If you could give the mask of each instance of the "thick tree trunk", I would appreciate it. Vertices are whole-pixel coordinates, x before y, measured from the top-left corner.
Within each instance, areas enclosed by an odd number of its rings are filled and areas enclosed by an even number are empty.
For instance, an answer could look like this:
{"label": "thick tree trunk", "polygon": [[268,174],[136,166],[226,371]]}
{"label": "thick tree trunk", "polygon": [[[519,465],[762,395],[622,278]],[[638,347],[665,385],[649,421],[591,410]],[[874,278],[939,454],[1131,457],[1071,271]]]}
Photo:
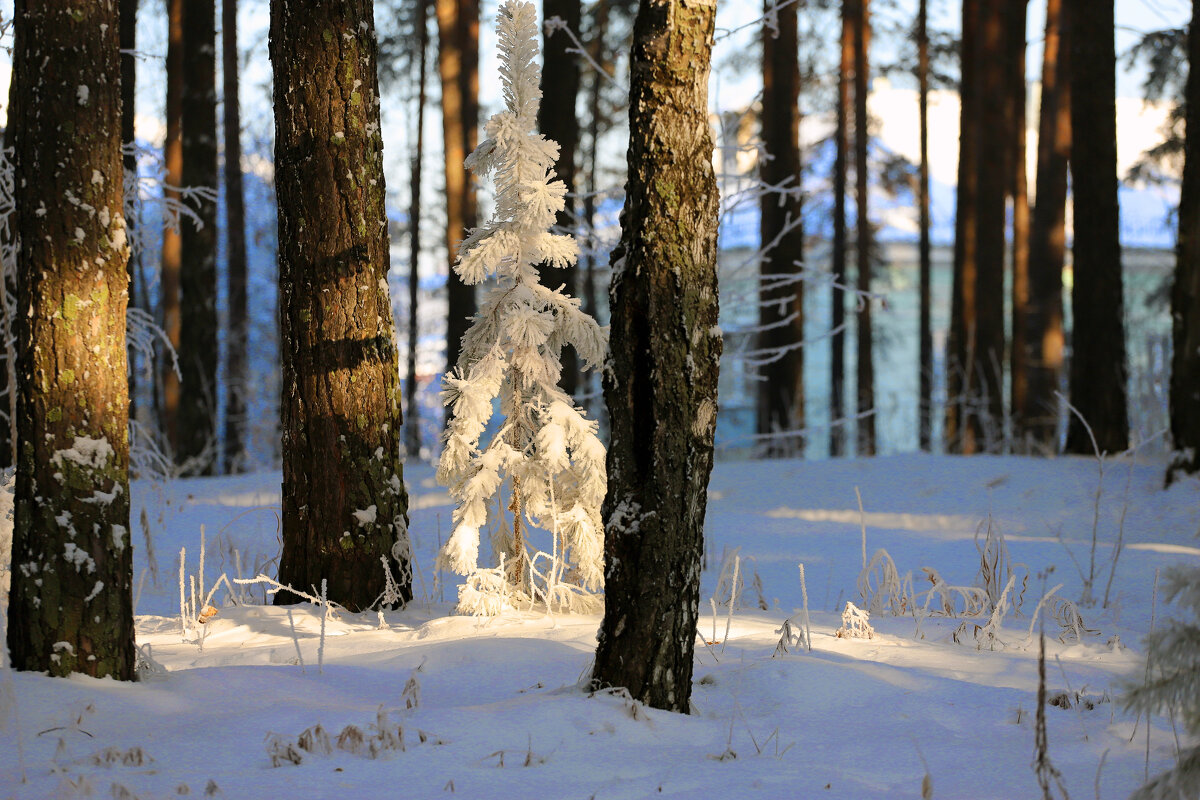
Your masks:
{"label": "thick tree trunk", "polygon": [[973,400],[968,393],[970,385],[967,377],[974,372],[977,250],[977,172],[976,168],[980,112],[976,79],[977,70],[975,56],[981,0],[962,0],[962,21],[960,100],[960,142],[957,187],[951,321],[947,344],[946,372],[947,376],[947,402],[944,435],[947,452],[975,453],[976,443],[972,426],[967,424],[967,412]]}
{"label": "thick tree trunk", "polygon": [[[476,146],[478,139],[478,44],[479,0],[436,0],[436,13],[439,35],[438,67],[441,78],[446,187],[447,225],[446,239],[450,266],[456,259],[459,245],[468,230],[477,224],[476,192],[463,162]],[[477,308],[474,287],[463,283],[451,266],[448,277],[447,373],[457,365],[462,339]]]}
{"label": "thick tree trunk", "polygon": [[1012,260],[1010,374],[1010,415],[1013,425],[1012,438],[1022,452],[1029,450],[1024,409],[1028,407],[1029,366],[1031,359],[1028,318],[1030,299],[1029,252],[1031,211],[1028,199],[1026,113],[1026,45],[1028,21],[1028,0],[1009,0],[1008,41],[1008,63],[1010,70],[1011,135],[1012,157],[1011,165],[1012,229],[1011,256]]}
{"label": "thick tree trunk", "polygon": [[[280,581],[310,593],[327,579],[329,598],[355,612],[373,605],[385,590],[385,569],[395,570],[406,601],[411,596],[407,530],[407,500],[400,457],[402,414],[392,313],[387,281],[389,254],[374,26],[371,0],[273,0],[271,7],[271,56],[275,77],[276,158],[283,366],[283,549],[279,571]],[[291,593],[279,593],[276,603],[296,601]]]}
{"label": "thick tree trunk", "polygon": [[1187,110],[1184,171],[1180,203],[1177,260],[1172,297],[1173,346],[1169,400],[1172,460],[1167,476],[1167,483],[1179,472],[1194,474],[1200,471],[1200,34],[1196,28],[1196,5],[1194,1],[1192,22],[1189,27],[1188,54],[1190,69],[1187,80],[1185,106]]}
{"label": "thick tree trunk", "polygon": [[[768,193],[762,196],[760,211],[760,240],[765,252],[760,262],[759,331],[757,346],[763,360],[757,398],[757,434],[767,437],[790,431],[786,438],[765,438],[763,452],[774,457],[803,455],[805,440],[798,434],[805,426],[804,361],[803,357],[804,319],[804,285],[801,274],[804,262],[801,187],[798,34],[797,4],[793,3],[777,10],[775,30],[763,24],[763,61],[762,138],[767,157],[760,162],[760,177],[765,184],[778,188],[786,194]],[[775,0],[765,0],[767,13],[775,4]]]}
{"label": "thick tree trunk", "polygon": [[928,452],[932,446],[932,395],[934,371],[931,323],[931,226],[930,203],[930,174],[928,147],[929,41],[927,26],[927,0],[920,0],[916,35],[918,47],[919,131],[920,164],[919,185],[919,373],[918,437],[920,450]]}
{"label": "thick tree trunk", "polygon": [[869,0],[853,0],[856,14],[854,21],[855,79],[854,84],[855,106],[855,160],[857,209],[856,220],[856,268],[860,307],[857,317],[856,345],[857,365],[856,374],[857,446],[856,455],[861,456],[875,455],[876,432],[874,384],[872,307],[870,297],[873,239],[869,218],[868,111],[869,71],[868,49],[870,39]]}
{"label": "thick tree trunk", "polygon": [[429,0],[417,0],[418,6],[416,21],[418,40],[418,88],[415,150],[412,163],[410,190],[410,255],[409,292],[408,345],[406,368],[407,402],[405,432],[406,449],[408,457],[414,460],[419,459],[421,443],[417,369],[417,359],[419,340],[418,309],[419,297],[419,260],[421,249],[421,190],[424,137],[423,133],[427,83],[427,71],[426,66],[429,41],[428,20]]}
{"label": "thick tree trunk", "polygon": [[13,542],[8,641],[13,667],[64,676],[73,672],[133,680],[135,654],[132,609],[132,548],[129,534],[128,409],[125,333],[128,244],[123,216],[118,0],[98,0],[85,4],[59,0],[30,1],[16,19],[15,63],[19,80],[16,127],[16,213],[22,244],[19,256],[19,444]]}
{"label": "thick tree trunk", "polygon": [[1030,238],[1029,267],[1030,294],[1025,319],[1027,329],[1025,340],[1030,349],[1028,361],[1028,385],[1023,409],[1014,408],[1032,442],[1051,452],[1057,451],[1058,400],[1054,396],[1060,385],[1064,345],[1063,325],[1062,274],[1065,250],[1065,214],[1067,191],[1067,175],[1071,144],[1069,44],[1063,24],[1063,0],[1048,0],[1047,7],[1039,121],[1038,160],[1035,188],[1036,204],[1033,210]]}
{"label": "thick tree trunk", "polygon": [[835,156],[833,180],[834,201],[833,214],[831,310],[830,441],[830,455],[836,457],[844,454],[848,421],[845,417],[845,312],[847,276],[847,234],[846,211],[847,175],[849,156],[849,125],[851,98],[850,87],[854,61],[853,22],[850,7],[852,0],[843,0],[842,11],[841,56],[839,69],[835,135]]}
{"label": "thick tree trunk", "polygon": [[225,157],[226,222],[227,232],[227,271],[226,280],[229,315],[227,338],[225,433],[224,450],[224,471],[231,474],[242,470],[246,416],[248,323],[247,308],[247,265],[243,179],[241,164],[239,80],[239,55],[237,39],[237,0],[222,0],[222,21]]}
{"label": "thick tree trunk", "polygon": [[612,423],[605,516],[606,611],[600,631],[593,675],[594,687],[625,687],[633,698],[653,707],[688,712],[697,621],[707,486],[712,465],[720,339],[716,275],[718,196],[712,165],[713,146],[707,113],[709,67],[716,11],[714,0],[644,0],[635,21],[632,55],[627,193],[622,219],[622,240],[613,257],[611,353],[604,375],[604,389]]}
{"label": "thick tree trunk", "polygon": [[[217,203],[201,200],[195,209],[200,221],[198,225],[187,222],[182,225],[180,369],[182,380],[175,460],[191,474],[211,474],[218,463],[216,445],[218,337],[216,252],[217,248]],[[205,187],[217,191],[217,153],[215,0],[186,0],[184,7],[184,28],[182,124],[183,185],[190,188]]]}
{"label": "thick tree trunk", "polygon": [[[183,28],[184,0],[167,0],[167,18],[168,38],[165,68],[166,98],[165,106],[166,128],[163,150],[165,171],[163,197],[169,202],[180,203],[180,189],[183,185],[182,122],[184,39]],[[181,297],[182,233],[170,224],[165,224],[163,230],[160,299],[163,330],[177,354],[181,347]],[[171,365],[172,359],[165,355],[158,371],[161,376],[161,407],[159,411],[166,442],[173,451],[179,452],[179,412],[181,389],[179,377]],[[189,223],[181,219],[180,227]]]}
{"label": "thick tree trunk", "polygon": [[[543,95],[538,116],[538,126],[541,133],[560,145],[559,155],[555,168],[558,179],[563,181],[569,194],[565,199],[565,209],[557,214],[555,226],[570,232],[575,225],[576,157],[581,130],[575,110],[581,84],[579,54],[566,52],[572,45],[565,33],[544,30],[543,46],[544,64],[542,75]],[[543,19],[547,21],[556,16],[562,19],[574,34],[580,34],[581,14],[581,0],[543,0]],[[540,276],[542,284],[554,289],[565,284],[565,293],[577,297],[577,266],[559,270],[543,263]],[[562,370],[560,386],[569,396],[576,393],[579,380],[578,355],[573,347],[567,345],[561,353]]]}
{"label": "thick tree trunk", "polygon": [[[1091,427],[1101,452],[1117,453],[1128,447],[1127,386],[1116,150],[1114,0],[1066,0],[1067,19],[1071,29],[1071,111],[1073,131],[1088,133],[1074,137],[1071,161],[1074,231],[1074,280],[1072,294],[1073,329],[1069,396],[1073,406]],[[1066,452],[1090,455],[1094,446],[1083,423],[1072,413],[1068,427]]]}
{"label": "thick tree trunk", "polygon": [[1008,30],[1008,0],[982,0],[980,11],[975,70],[981,99],[986,98],[978,108],[979,148],[976,160],[976,223],[975,326],[973,368],[966,373],[966,396],[971,403],[966,419],[977,450],[992,449],[1003,440],[1005,338],[1004,298],[1006,199],[1011,182],[1011,122],[1010,105],[1005,99],[1011,96],[1009,68],[1006,61]]}

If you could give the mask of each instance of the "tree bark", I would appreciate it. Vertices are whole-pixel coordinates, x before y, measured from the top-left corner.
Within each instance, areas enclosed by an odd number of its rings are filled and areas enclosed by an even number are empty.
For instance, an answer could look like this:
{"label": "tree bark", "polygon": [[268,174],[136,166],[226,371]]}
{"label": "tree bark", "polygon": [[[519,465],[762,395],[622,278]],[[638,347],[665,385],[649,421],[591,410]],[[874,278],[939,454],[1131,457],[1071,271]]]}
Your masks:
{"label": "tree bark", "polygon": [[946,372],[947,376],[947,402],[944,435],[947,451],[970,454],[976,451],[975,431],[967,422],[967,412],[971,403],[968,376],[974,372],[975,309],[977,258],[977,153],[979,130],[979,109],[975,55],[981,0],[962,0],[962,23],[960,97],[960,138],[957,188],[951,322],[947,342]]}
{"label": "tree bark", "polygon": [[860,306],[857,317],[856,346],[857,456],[875,455],[876,433],[873,358],[873,330],[870,294],[873,247],[869,215],[868,113],[869,73],[868,47],[870,39],[869,0],[852,0],[855,11],[854,23],[855,79],[854,84],[855,106],[855,160],[857,209],[856,220],[856,269]]}
{"label": "tree bark", "polygon": [[64,676],[73,672],[132,681],[135,655],[132,609],[132,550],[129,533],[128,406],[125,337],[128,244],[123,217],[119,17],[117,0],[97,0],[83,5],[65,0],[28,2],[16,19],[15,59],[19,101],[16,105],[16,216],[22,244],[19,254],[19,451],[15,502],[8,640],[13,667]]}
{"label": "tree bark", "polygon": [[978,107],[979,148],[976,160],[976,250],[974,340],[972,367],[966,374],[965,390],[969,407],[966,418],[976,450],[994,449],[1003,439],[1005,338],[1004,301],[1006,198],[1011,182],[1011,153],[1010,72],[1007,62],[1008,0],[983,0],[980,7],[975,73],[982,101]]}
{"label": "tree bark", "polygon": [[1012,439],[1022,451],[1027,451],[1032,440],[1027,432],[1024,411],[1028,406],[1029,370],[1032,355],[1027,318],[1030,304],[1030,206],[1028,197],[1026,111],[1026,43],[1028,23],[1028,0],[1009,0],[1008,41],[1008,63],[1010,70],[1011,135],[1012,155],[1011,159],[1012,235],[1011,249],[1012,271],[1010,370],[1010,417],[1012,421]]}
{"label": "tree bark", "polygon": [[427,83],[426,63],[429,41],[428,20],[429,0],[417,0],[418,8],[416,19],[418,42],[418,88],[415,150],[412,163],[410,190],[410,255],[409,292],[408,347],[406,367],[407,403],[405,434],[407,456],[414,460],[420,458],[421,437],[417,369],[417,359],[419,340],[418,309],[419,295],[419,260],[421,249],[421,190],[424,137],[423,133]]}
{"label": "tree bark", "polygon": [[[436,0],[436,13],[439,35],[438,67],[441,79],[447,210],[447,242],[449,265],[456,260],[459,245],[467,230],[477,225],[476,193],[463,161],[475,149],[478,139],[478,46],[479,0]],[[474,287],[463,283],[451,266],[448,273],[447,373],[457,365],[462,339],[477,308]]]}
{"label": "tree bark", "polygon": [[[797,5],[793,3],[777,9],[775,29],[763,24],[763,91],[761,125],[765,158],[760,161],[760,180],[778,190],[763,195],[760,202],[760,243],[764,249],[760,262],[759,329],[757,346],[762,362],[757,390],[756,432],[764,437],[763,454],[774,457],[803,455],[805,439],[798,433],[805,427],[804,361],[803,357],[804,321],[804,285],[801,272],[804,263],[801,186],[798,35]],[[764,0],[767,14],[776,4],[775,0]],[[790,434],[782,438],[771,438],[785,432]]]}
{"label": "tree bark", "polygon": [[916,34],[918,50],[919,124],[920,172],[919,181],[919,373],[918,437],[920,450],[928,452],[932,446],[932,395],[934,368],[931,323],[931,253],[930,174],[928,147],[929,41],[927,26],[927,0],[920,0]]}
{"label": "tree bark", "polygon": [[[1116,148],[1114,0],[1065,0],[1071,33],[1071,102],[1072,130],[1089,132],[1074,138],[1071,161],[1074,231],[1074,280],[1072,294],[1073,330],[1069,381],[1071,404],[1090,425],[1100,451],[1114,453],[1128,448],[1127,387]],[[1093,444],[1079,416],[1072,414],[1068,426],[1066,452],[1082,454],[1093,454]]]}
{"label": "tree bark", "polygon": [[[566,52],[571,45],[566,33],[544,30],[543,46],[544,64],[542,75],[543,96],[539,109],[538,126],[541,133],[559,144],[559,155],[555,170],[567,189],[564,209],[556,215],[555,226],[570,232],[575,226],[576,154],[580,137],[580,128],[576,112],[576,101],[580,91],[581,79],[578,54]],[[577,36],[581,32],[581,0],[543,0],[543,17],[546,22],[556,16],[562,19]],[[543,263],[540,276],[541,284],[555,289],[565,284],[565,293],[577,297],[577,266],[557,270]],[[569,396],[576,393],[579,381],[578,356],[573,346],[565,346],[561,354],[562,368],[560,386]]]}
{"label": "tree bark", "polygon": [[239,78],[239,54],[237,38],[237,0],[222,0],[222,21],[225,161],[224,170],[226,195],[227,263],[226,281],[229,313],[227,343],[224,471],[229,474],[241,471],[245,454],[244,443],[246,417],[248,324],[247,305],[247,265],[243,179],[241,163]]}
{"label": "tree bark", "polygon": [[627,192],[622,218],[622,241],[613,255],[611,351],[604,375],[604,390],[612,424],[605,516],[606,611],[600,630],[592,682],[595,687],[625,687],[633,698],[656,708],[688,712],[697,620],[707,486],[712,465],[720,339],[716,275],[718,196],[712,164],[713,143],[707,115],[708,83],[716,9],[714,0],[645,0],[637,11],[632,52]]}
{"label": "tree bark", "polygon": [[[179,359],[182,380],[175,460],[191,474],[212,474],[217,463],[216,434],[218,341],[216,252],[217,248],[217,203],[201,200],[194,207],[200,224],[183,223],[180,288],[181,324]],[[190,188],[205,187],[217,191],[217,153],[215,0],[187,0],[184,5],[182,129],[183,185]]]}
{"label": "tree bark", "polygon": [[[411,597],[407,529],[407,500],[400,457],[402,413],[392,314],[387,281],[389,251],[372,0],[272,0],[270,54],[275,74],[276,161],[283,365],[283,548],[279,572],[281,582],[311,593],[328,580],[328,598],[355,612],[373,606],[385,590],[385,570],[394,571],[405,601]],[[295,602],[295,596],[281,591],[276,603]]]}
{"label": "tree bark", "polygon": [[[166,128],[163,150],[165,173],[163,191],[165,202],[180,203],[180,189],[183,185],[182,120],[184,35],[183,30],[183,0],[167,0],[167,18],[168,38],[165,68],[166,98],[165,106]],[[177,355],[181,347],[181,302],[182,226],[187,223],[181,219],[178,228],[163,224],[160,303],[164,332]],[[171,365],[171,358],[165,356],[158,372],[161,376],[161,402],[160,415],[166,443],[173,452],[179,452],[179,410],[181,393],[180,378]]]}
{"label": "tree bark", "polygon": [[1063,23],[1063,0],[1048,0],[1047,7],[1039,119],[1038,162],[1035,183],[1035,199],[1030,234],[1029,270],[1030,294],[1025,320],[1027,327],[1025,338],[1030,353],[1027,365],[1028,381],[1024,408],[1014,408],[1032,442],[1051,452],[1057,451],[1058,399],[1054,396],[1060,385],[1064,351],[1062,280],[1065,246],[1065,214],[1067,191],[1067,175],[1071,146],[1069,43]]}
{"label": "tree bark", "polygon": [[1196,30],[1196,3],[1193,1],[1193,15],[1188,37],[1188,57],[1190,68],[1185,90],[1186,126],[1184,174],[1181,191],[1176,269],[1171,299],[1173,348],[1169,397],[1171,444],[1173,454],[1167,477],[1167,484],[1179,473],[1195,474],[1200,471],[1200,265],[1200,163],[1200,34]]}
{"label": "tree bark", "polygon": [[833,216],[831,310],[830,443],[830,456],[835,457],[844,455],[847,423],[845,417],[845,288],[847,284],[847,234],[846,211],[847,175],[849,156],[849,120],[851,112],[851,98],[850,89],[854,60],[853,22],[850,3],[854,0],[842,0],[841,56],[839,68],[835,134],[835,156],[833,180],[834,203]]}

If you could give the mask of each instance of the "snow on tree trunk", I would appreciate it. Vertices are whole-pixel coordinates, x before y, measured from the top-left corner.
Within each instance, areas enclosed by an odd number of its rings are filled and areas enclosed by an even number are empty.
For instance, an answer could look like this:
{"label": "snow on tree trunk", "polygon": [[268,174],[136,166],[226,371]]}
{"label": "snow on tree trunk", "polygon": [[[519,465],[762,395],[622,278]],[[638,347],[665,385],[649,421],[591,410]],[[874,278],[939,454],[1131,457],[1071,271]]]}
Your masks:
{"label": "snow on tree trunk", "polygon": [[[276,0],[271,7],[271,59],[275,72],[276,156],[283,368],[283,545],[279,581],[304,592],[328,579],[328,598],[354,611],[374,605],[388,586],[381,558],[392,556],[402,597],[386,598],[395,603],[411,597],[406,493],[401,464],[401,398],[388,279],[389,251],[372,6],[371,0]],[[296,602],[296,596],[281,591],[276,602]]]}
{"label": "snow on tree trunk", "polygon": [[722,341],[719,327],[716,270],[718,196],[712,165],[713,144],[707,115],[708,83],[716,7],[712,0],[647,0],[640,5],[634,26],[627,187],[620,244],[613,254],[611,357],[604,372],[604,390],[613,426],[608,463],[610,486],[605,502],[605,610],[592,679],[594,687],[625,687],[633,698],[660,709],[689,711],[708,481],[712,465],[718,370]]}
{"label": "snow on tree trunk", "polygon": [[15,132],[17,227],[22,243],[19,253],[18,387],[18,459],[8,641],[14,667],[64,676],[74,672],[131,680],[135,676],[132,607],[132,551],[129,531],[128,404],[125,339],[128,245],[123,214],[118,0],[97,0],[84,4],[62,0],[28,2],[16,19],[17,114],[10,120]]}
{"label": "snow on tree trunk", "polygon": [[[498,12],[500,70],[506,107],[487,122],[486,137],[465,164],[479,176],[494,175],[497,207],[493,218],[464,239],[454,269],[468,287],[496,277],[465,336],[457,368],[444,379],[443,401],[452,410],[437,476],[457,500],[453,533],[438,557],[438,566],[470,577],[460,595],[459,610],[467,614],[499,611],[494,591],[513,591],[518,598],[574,607],[580,602],[594,608],[586,593],[600,589],[602,557],[600,506],[606,487],[603,449],[596,427],[559,387],[562,347],[571,343],[588,367],[602,363],[606,349],[606,332],[580,310],[578,300],[540,284],[538,264],[564,269],[575,264],[579,250],[572,236],[550,233],[557,212],[563,210],[566,187],[552,172],[559,146],[535,132],[540,97],[536,13],[532,3],[504,2]],[[491,522],[495,549],[504,558],[507,581],[485,580],[477,565],[481,530]],[[490,516],[488,500],[500,490],[505,473],[510,477],[509,504],[516,522],[509,528],[501,514]],[[530,557],[525,545],[532,527],[552,532],[548,561]],[[498,395],[503,423],[485,444],[480,443]],[[534,579],[539,562],[546,572]]]}

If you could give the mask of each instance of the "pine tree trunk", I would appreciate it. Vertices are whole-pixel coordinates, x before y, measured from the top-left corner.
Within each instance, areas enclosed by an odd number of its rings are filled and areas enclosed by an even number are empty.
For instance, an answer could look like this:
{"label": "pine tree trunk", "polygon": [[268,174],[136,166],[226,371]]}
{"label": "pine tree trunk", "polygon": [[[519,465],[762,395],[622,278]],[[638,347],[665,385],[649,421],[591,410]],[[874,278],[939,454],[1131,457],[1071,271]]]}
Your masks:
{"label": "pine tree trunk", "polygon": [[19,444],[13,542],[8,641],[13,667],[64,676],[74,672],[132,681],[135,655],[132,610],[132,550],[129,533],[128,408],[125,338],[128,245],[124,220],[118,0],[96,0],[86,4],[57,0],[27,2],[16,20],[17,115],[10,121],[16,130],[16,211],[22,246],[18,257],[19,283]]}
{"label": "pine tree trunk", "polygon": [[873,333],[871,301],[869,296],[871,283],[872,235],[869,218],[868,112],[869,70],[868,50],[870,41],[869,0],[854,0],[855,100],[855,160],[857,209],[856,222],[856,257],[857,287],[862,302],[857,317],[856,344],[857,456],[874,456],[876,447],[876,432],[873,357]]}
{"label": "pine tree trunk", "polygon": [[[466,232],[477,224],[476,193],[463,162],[477,145],[478,111],[478,40],[479,0],[435,0],[439,37],[438,64],[441,79],[447,210],[447,243],[450,266],[456,260],[458,247]],[[456,366],[464,335],[477,308],[474,287],[463,283],[451,266],[448,274],[447,373]]]}
{"label": "pine tree trunk", "polygon": [[920,450],[928,452],[932,446],[932,396],[934,369],[931,324],[931,260],[930,175],[928,146],[929,43],[927,25],[927,0],[920,0],[917,27],[919,106],[919,146],[920,150],[919,199],[919,404],[918,438]]}
{"label": "pine tree trunk", "polygon": [[224,105],[226,218],[227,236],[227,271],[226,280],[229,315],[227,346],[224,470],[228,475],[242,470],[246,416],[248,324],[247,307],[247,265],[243,179],[241,164],[239,80],[239,55],[237,39],[237,0],[222,0],[222,22]]}
{"label": "pine tree trunk", "polygon": [[[1127,386],[1119,216],[1116,141],[1114,0],[1066,0],[1068,24],[1071,28],[1071,102],[1072,130],[1089,134],[1074,138],[1071,161],[1074,231],[1074,280],[1072,294],[1073,330],[1069,382],[1071,403],[1090,425],[1101,452],[1116,453],[1128,448]],[[1091,455],[1094,446],[1083,424],[1074,413],[1069,420],[1066,452]]]}
{"label": "pine tree trunk", "polygon": [[947,376],[947,403],[944,433],[947,452],[975,453],[976,443],[972,426],[967,424],[967,413],[973,401],[969,394],[970,383],[967,377],[974,372],[977,248],[977,157],[980,105],[976,83],[977,70],[975,56],[981,0],[962,0],[962,23],[960,99],[960,137],[956,209],[951,321],[947,342],[946,372]]}
{"label": "pine tree trunk", "polygon": [[[568,193],[564,210],[557,214],[555,226],[569,232],[575,225],[576,157],[581,130],[576,114],[576,104],[581,82],[578,54],[566,52],[572,46],[565,32],[552,33],[544,29],[542,86],[543,94],[538,116],[539,132],[560,145],[559,156],[555,168],[558,178],[564,182]],[[581,0],[543,0],[543,19],[547,21],[556,16],[562,19],[573,33],[580,34],[581,14]],[[541,284],[555,289],[565,284],[565,293],[577,297],[577,266],[557,270],[544,263],[541,268]],[[569,396],[577,392],[579,374],[578,355],[573,347],[565,346],[561,354],[562,369],[560,385]]]}
{"label": "pine tree trunk", "polygon": [[1062,274],[1065,250],[1065,214],[1067,191],[1067,175],[1071,144],[1069,46],[1063,21],[1063,0],[1048,0],[1047,7],[1039,118],[1038,161],[1035,183],[1036,204],[1033,211],[1030,235],[1029,271],[1030,293],[1025,319],[1027,326],[1025,338],[1030,350],[1028,362],[1028,385],[1023,409],[1014,408],[1024,422],[1024,429],[1034,443],[1051,452],[1057,451],[1058,401],[1055,396],[1060,384],[1064,344],[1063,325]]}
{"label": "pine tree trunk", "polygon": [[1011,182],[1011,116],[1009,102],[1011,82],[1007,62],[1008,0],[983,0],[980,9],[979,36],[975,53],[977,79],[981,98],[987,98],[979,107],[979,155],[976,160],[976,240],[975,326],[973,368],[966,374],[966,395],[973,401],[966,417],[977,450],[994,449],[1003,438],[1005,341],[1004,288],[1006,238],[1006,198]]}
{"label": "pine tree trunk", "polygon": [[[121,89],[122,117],[121,134],[123,146],[135,143],[136,81],[136,24],[139,0],[119,0],[119,32],[121,56]],[[142,300],[134,293],[139,281],[138,273],[141,254],[131,252],[128,262],[130,305],[140,307]],[[128,375],[129,417],[136,420],[136,396],[137,372],[135,364],[130,361]],[[135,196],[133,207],[126,210],[127,235],[132,241],[134,234],[134,228],[141,224],[138,216],[140,212],[139,203]],[[132,152],[123,153],[123,167],[126,175],[137,175],[137,156]]]}
{"label": "pine tree trunk", "polygon": [[1194,474],[1200,471],[1200,193],[1200,59],[1200,33],[1196,28],[1196,5],[1194,1],[1192,22],[1189,27],[1188,46],[1189,65],[1196,65],[1188,73],[1185,104],[1187,110],[1184,171],[1180,202],[1177,259],[1172,295],[1173,347],[1169,399],[1172,460],[1167,476],[1167,483],[1179,472]]}
{"label": "pine tree trunk", "polygon": [[843,0],[842,7],[841,55],[839,68],[835,136],[835,156],[833,180],[834,203],[833,216],[831,310],[830,441],[830,456],[836,457],[844,454],[848,421],[845,417],[845,312],[847,276],[847,235],[846,212],[847,177],[849,154],[850,85],[854,62],[853,23],[850,7],[853,0]]}
{"label": "pine tree trunk", "polygon": [[1030,222],[1030,208],[1028,196],[1026,114],[1026,44],[1028,21],[1028,0],[1009,0],[1008,63],[1010,70],[1011,135],[1012,157],[1010,173],[1012,184],[1012,241],[1011,245],[1012,273],[1010,371],[1010,412],[1013,428],[1011,434],[1021,453],[1029,450],[1024,411],[1028,405],[1029,366],[1031,359],[1031,345],[1028,338],[1029,326],[1027,319],[1030,301],[1029,252]]}
{"label": "pine tree trunk", "polygon": [[[275,73],[276,162],[283,362],[283,549],[279,571],[280,581],[310,593],[327,578],[329,599],[355,611],[370,607],[385,590],[385,567],[380,560],[395,555],[400,564],[396,572],[405,599],[411,597],[407,539],[407,501],[400,458],[402,413],[392,314],[387,281],[389,252],[372,4],[369,0],[273,0],[271,7],[271,58]],[[276,603],[295,602],[293,594],[279,593]]]}
{"label": "pine tree trunk", "polygon": [[[793,3],[776,10],[776,30],[763,24],[763,58],[762,143],[769,158],[760,161],[760,179],[769,186],[782,187],[786,194],[766,193],[760,201],[760,240],[765,252],[760,261],[759,331],[757,347],[763,361],[757,392],[757,434],[767,437],[790,431],[786,438],[765,438],[763,453],[775,457],[804,455],[804,439],[798,434],[805,426],[805,407],[803,359],[804,317],[804,285],[801,275],[804,261],[801,189],[798,34],[797,6]],[[765,0],[766,12],[776,5],[775,0]]]}
{"label": "pine tree trunk", "polygon": [[713,145],[707,116],[708,80],[716,10],[713,0],[645,0],[637,9],[632,54],[627,194],[622,219],[622,241],[613,255],[611,353],[604,375],[604,390],[613,426],[608,458],[608,492],[604,504],[606,605],[593,672],[594,687],[625,687],[633,698],[656,708],[688,712],[697,620],[707,486],[712,465],[720,339],[716,275],[718,196],[711,160]]}
{"label": "pine tree trunk", "polygon": [[[212,474],[217,463],[216,435],[218,339],[216,250],[217,246],[217,203],[201,200],[194,209],[201,223],[186,222],[182,225],[180,365],[182,380],[175,460],[193,474]],[[182,124],[183,186],[191,188],[204,186],[217,191],[217,152],[215,0],[187,0],[184,5],[184,26]]]}
{"label": "pine tree trunk", "polygon": [[[184,0],[166,0],[168,39],[165,66],[166,99],[165,106],[166,126],[163,153],[165,171],[163,192],[166,202],[179,203],[181,196],[179,190],[183,185],[182,127],[183,71],[184,42],[183,21]],[[163,226],[160,302],[163,330],[177,355],[181,347],[181,296],[182,233],[168,224]],[[159,370],[161,376],[160,417],[166,442],[173,452],[179,452],[179,412],[181,389],[179,376],[172,367],[172,359],[164,354]],[[188,223],[181,218],[180,227]]]}
{"label": "pine tree trunk", "polygon": [[421,437],[417,369],[417,358],[419,342],[418,308],[419,296],[419,264],[421,248],[421,190],[424,138],[423,134],[427,84],[427,71],[426,66],[429,41],[428,20],[429,0],[417,0],[418,7],[416,21],[418,40],[418,88],[415,150],[412,163],[410,190],[410,248],[408,346],[406,368],[407,402],[405,432],[406,451],[409,458],[415,460],[420,458]]}

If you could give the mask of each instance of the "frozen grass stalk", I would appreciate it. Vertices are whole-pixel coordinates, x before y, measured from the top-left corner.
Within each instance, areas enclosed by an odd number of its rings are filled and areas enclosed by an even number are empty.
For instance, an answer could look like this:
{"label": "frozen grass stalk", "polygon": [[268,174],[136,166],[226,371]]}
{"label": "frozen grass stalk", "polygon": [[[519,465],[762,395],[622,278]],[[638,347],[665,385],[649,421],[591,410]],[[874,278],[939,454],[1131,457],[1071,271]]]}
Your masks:
{"label": "frozen grass stalk", "polygon": [[812,644],[808,603],[808,597],[806,585],[804,564],[800,562],[799,567],[800,580],[802,592],[803,610],[804,616],[806,648],[810,653],[812,650]]}
{"label": "frozen grass stalk", "polygon": [[318,674],[323,674],[323,661],[328,613],[327,584],[327,579],[322,578],[321,589],[321,607],[322,611],[319,643],[318,650]]}

